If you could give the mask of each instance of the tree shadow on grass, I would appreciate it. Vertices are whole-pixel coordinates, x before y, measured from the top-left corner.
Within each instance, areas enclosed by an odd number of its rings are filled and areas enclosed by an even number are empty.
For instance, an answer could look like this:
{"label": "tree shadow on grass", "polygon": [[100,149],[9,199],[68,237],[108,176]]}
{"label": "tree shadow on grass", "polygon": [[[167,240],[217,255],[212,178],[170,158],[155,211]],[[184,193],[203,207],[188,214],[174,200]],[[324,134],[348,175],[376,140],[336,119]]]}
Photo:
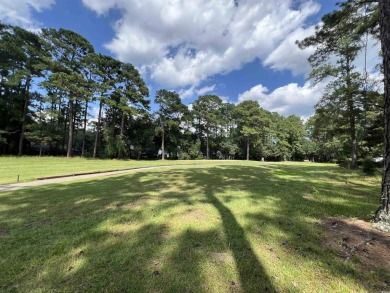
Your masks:
{"label": "tree shadow on grass", "polygon": [[[47,186],[34,189],[14,191],[7,196],[0,195],[0,204],[5,207],[0,213],[1,234],[5,241],[0,245],[3,255],[10,251],[4,264],[15,264],[1,270],[4,274],[1,281],[5,290],[26,291],[30,288],[49,290],[69,288],[69,291],[186,292],[238,291],[247,292],[277,291],[258,255],[258,245],[268,244],[273,245],[282,243],[295,258],[302,258],[331,264],[323,269],[337,276],[344,274],[358,280],[356,270],[336,261],[320,249],[321,237],[315,222],[322,217],[337,215],[356,216],[373,208],[373,204],[366,198],[373,188],[347,185],[336,186],[332,184],[304,181],[308,172],[322,170],[317,166],[311,168],[280,170],[280,166],[267,165],[258,167],[226,166],[203,168],[187,168],[172,170],[140,172],[102,179]],[[191,219],[177,217],[199,205],[213,207],[221,221],[210,229],[188,228],[175,233],[168,222],[173,218],[190,225]],[[212,270],[218,270],[218,266],[224,267],[234,266],[238,276],[220,273],[228,279],[212,283]],[[232,263],[215,264],[215,252],[218,257],[232,255]],[[239,210],[234,204],[249,204],[248,211]],[[342,180],[325,168],[333,180]],[[270,234],[266,231],[281,231],[280,235]],[[255,209],[265,203],[267,209]],[[300,247],[304,240],[308,245]],[[212,285],[218,284],[223,287],[216,288]]]}
{"label": "tree shadow on grass", "polygon": [[225,206],[222,203],[213,193],[210,189],[206,189],[206,195],[212,204],[218,211],[221,216],[224,229],[229,246],[233,254],[236,264],[240,279],[240,282],[243,292],[274,292],[275,290],[267,274],[257,258],[246,236],[244,229],[240,226],[232,212]]}
{"label": "tree shadow on grass", "polygon": [[[339,184],[335,186],[334,182],[319,182],[318,175],[313,177],[311,182],[302,172],[287,171],[288,177],[281,177],[277,174],[257,168],[240,166],[242,167],[226,167],[203,171],[203,176],[194,172],[185,174],[187,182],[202,186],[204,193],[211,203],[219,212],[222,217],[227,240],[234,243],[238,239],[239,245],[231,247],[234,255],[244,291],[253,292],[253,289],[265,290],[270,282],[250,245],[255,238],[260,245],[268,247],[270,254],[276,254],[274,250],[282,250],[287,254],[292,254],[308,263],[316,261],[324,272],[328,271],[337,278],[345,278],[356,281],[369,290],[373,288],[368,279],[375,275],[379,278],[381,272],[374,272],[372,276],[361,277],[363,272],[356,268],[350,263],[344,263],[338,259],[322,245],[322,236],[317,224],[323,219],[330,216],[367,217],[374,209],[376,205],[376,199],[368,196],[375,193],[378,188],[374,186],[370,187],[362,184],[353,184],[343,183],[344,175],[327,174],[321,176],[326,177],[330,176],[332,180],[338,180]],[[275,203],[267,209],[257,209],[256,213],[251,210],[245,213],[245,217],[248,224],[244,228],[239,224],[234,215],[238,210],[230,210],[226,205],[233,207],[238,201],[243,200],[242,195],[226,194],[225,190],[246,191],[246,200],[250,201],[255,205],[260,205],[265,201]],[[251,280],[254,271],[258,271],[260,276],[265,276],[265,282],[260,281],[258,276]],[[338,287],[334,284],[330,284],[331,291]],[[264,283],[263,287],[255,287]],[[310,172],[309,168],[304,172]]]}

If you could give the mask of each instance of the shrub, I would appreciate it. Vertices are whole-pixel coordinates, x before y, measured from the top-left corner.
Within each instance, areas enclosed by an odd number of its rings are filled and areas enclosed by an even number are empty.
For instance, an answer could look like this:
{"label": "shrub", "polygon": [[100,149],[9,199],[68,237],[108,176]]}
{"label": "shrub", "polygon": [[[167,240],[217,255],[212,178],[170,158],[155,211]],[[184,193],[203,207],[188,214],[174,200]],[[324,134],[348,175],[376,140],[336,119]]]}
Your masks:
{"label": "shrub", "polygon": [[341,158],[337,160],[337,164],[341,167],[345,168],[350,169],[351,163],[352,162],[351,159],[347,158]]}
{"label": "shrub", "polygon": [[184,160],[190,160],[191,158],[191,157],[187,152],[186,154],[185,152],[181,154],[181,159]]}
{"label": "shrub", "polygon": [[373,160],[371,157],[367,157],[363,159],[362,164],[362,170],[364,174],[369,175],[374,175],[374,174],[376,170],[377,165]]}

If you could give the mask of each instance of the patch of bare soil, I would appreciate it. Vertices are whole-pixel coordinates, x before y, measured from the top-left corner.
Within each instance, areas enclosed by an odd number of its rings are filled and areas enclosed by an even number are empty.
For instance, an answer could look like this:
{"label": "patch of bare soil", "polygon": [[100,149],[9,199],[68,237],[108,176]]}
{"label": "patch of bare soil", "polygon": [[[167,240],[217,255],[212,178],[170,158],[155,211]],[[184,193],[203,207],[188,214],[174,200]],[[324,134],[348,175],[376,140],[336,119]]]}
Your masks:
{"label": "patch of bare soil", "polygon": [[232,263],[234,262],[234,257],[227,253],[223,253],[213,252],[209,255],[211,255],[212,259],[216,261],[216,262],[220,262],[225,263],[223,262]]}
{"label": "patch of bare soil", "polygon": [[138,207],[146,205],[148,201],[148,199],[143,197],[139,197],[141,198],[135,199],[132,203],[124,204],[118,204],[117,206],[118,208],[129,209],[134,209]]}
{"label": "patch of bare soil", "polygon": [[[325,245],[335,251],[336,251],[338,256],[345,261],[351,261],[357,264],[363,272],[367,272],[381,270],[385,272],[390,272],[390,233],[380,231],[373,228],[371,223],[360,220],[356,220],[337,218],[330,218],[325,221],[322,226],[324,231],[325,241]],[[390,289],[390,280],[384,279],[383,282],[384,289]]]}
{"label": "patch of bare soil", "polygon": [[0,229],[0,237],[4,237],[9,236],[10,233],[8,233],[10,232],[4,229]]}
{"label": "patch of bare soil", "polygon": [[187,220],[204,221],[205,220],[205,216],[201,209],[189,209],[182,215],[183,219],[183,220]]}

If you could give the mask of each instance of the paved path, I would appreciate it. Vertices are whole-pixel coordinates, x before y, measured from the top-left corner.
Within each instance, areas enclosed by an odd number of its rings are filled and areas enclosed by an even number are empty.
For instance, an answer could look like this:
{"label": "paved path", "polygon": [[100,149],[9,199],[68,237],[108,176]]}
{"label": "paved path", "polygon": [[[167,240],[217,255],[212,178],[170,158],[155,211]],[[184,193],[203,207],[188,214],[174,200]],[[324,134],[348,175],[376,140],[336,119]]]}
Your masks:
{"label": "paved path", "polygon": [[173,165],[169,166],[160,166],[142,167],[131,169],[115,171],[103,172],[99,173],[82,175],[78,175],[48,179],[46,179],[35,181],[20,183],[0,185],[0,192],[15,190],[26,188],[39,186],[58,183],[76,180],[92,178],[99,177],[121,174],[129,173],[142,170],[148,170],[152,169],[161,168],[172,167]]}

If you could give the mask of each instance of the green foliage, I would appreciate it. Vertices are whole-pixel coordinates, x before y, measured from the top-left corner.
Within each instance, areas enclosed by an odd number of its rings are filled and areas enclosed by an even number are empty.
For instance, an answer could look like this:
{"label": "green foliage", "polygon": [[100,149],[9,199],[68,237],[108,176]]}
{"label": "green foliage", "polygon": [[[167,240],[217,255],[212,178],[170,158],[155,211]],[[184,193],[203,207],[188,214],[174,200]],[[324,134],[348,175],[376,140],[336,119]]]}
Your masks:
{"label": "green foliage", "polygon": [[[354,61],[361,52],[367,49],[367,40],[370,33],[376,36],[378,25],[378,3],[368,3],[364,1],[348,0],[336,4],[341,8],[322,17],[322,25],[317,27],[314,35],[297,42],[302,49],[314,46],[315,50],[309,59],[313,69],[309,77],[316,83],[330,79],[323,96],[315,107],[316,113],[311,122],[313,127],[312,138],[318,146],[317,156],[321,156],[321,160],[338,159],[344,161],[343,157],[347,156],[351,157],[351,167],[356,169],[358,155],[364,156],[372,152],[378,147],[378,143],[374,146],[370,133],[375,127],[375,122],[367,117],[378,117],[382,111],[377,99],[380,94],[374,91],[375,87],[368,77],[367,72],[361,73],[357,71],[354,65]],[[358,140],[364,142],[359,144]]]}
{"label": "green foliage", "polygon": [[214,95],[203,95],[198,98],[193,104],[193,112],[195,123],[196,130],[200,138],[204,139],[204,143],[206,150],[206,158],[210,160],[210,144],[212,144],[212,140],[215,139],[216,135],[215,130],[217,130],[218,126],[221,122],[222,118],[222,100],[218,96]]}
{"label": "green foliage", "polygon": [[4,136],[6,133],[7,135],[7,132],[2,130],[0,130],[0,145],[8,143],[7,142],[7,141],[5,137],[1,137]]}
{"label": "green foliage", "polygon": [[350,169],[351,167],[352,160],[349,158],[343,157],[345,158],[339,158],[336,162],[339,166],[343,168]]}
{"label": "green foliage", "polygon": [[196,160],[203,159],[203,156],[201,152],[201,142],[198,138],[188,149],[188,152],[183,152],[180,157],[180,159],[185,160]]}
{"label": "green foliage", "polygon": [[[316,107],[316,115],[304,125],[300,118],[293,115],[286,117],[263,110],[256,101],[245,101],[237,105],[223,102],[217,95],[200,96],[193,104],[191,112],[182,102],[178,94],[164,89],[157,91],[155,103],[159,106],[155,113],[150,113],[149,90],[136,68],[111,57],[94,52],[92,45],[81,35],[65,29],[44,29],[37,35],[12,26],[0,25],[0,61],[0,125],[2,150],[4,154],[17,153],[19,140],[26,151],[28,145],[37,144],[50,149],[50,155],[61,155],[68,151],[95,157],[142,158],[155,158],[159,149],[163,147],[170,157],[229,159],[240,159],[247,158],[272,161],[297,160],[331,161],[346,157],[351,153],[351,128],[348,124],[354,116],[356,137],[359,143],[358,155],[362,157],[381,154],[383,132],[382,119],[383,96],[369,88],[361,88],[362,77],[349,66],[348,59],[353,59],[360,46],[358,38],[354,36],[339,38],[337,34],[343,29],[351,31],[353,22],[362,16],[355,14],[352,19],[335,28],[331,25],[338,14],[324,20],[324,27],[318,28],[315,35],[301,42],[301,46],[317,45],[318,49],[311,60],[314,66],[311,77],[315,82],[334,75],[338,79],[329,85],[326,94]],[[30,76],[33,84],[41,83],[43,100],[28,90],[27,83]],[[96,107],[96,101],[98,105],[98,121],[90,121],[91,106]],[[355,32],[368,31],[369,19],[364,18],[368,26],[359,25]],[[366,16],[376,13],[373,5],[369,5]],[[340,63],[334,64],[329,62],[332,53]],[[19,133],[25,124],[25,140]],[[354,92],[351,106],[349,92]],[[350,69],[349,80],[344,74]]]}
{"label": "green foliage", "polygon": [[375,174],[377,170],[377,164],[374,162],[372,157],[367,157],[363,159],[362,164],[362,170],[364,174],[371,176]]}
{"label": "green foliage", "polygon": [[127,145],[124,139],[124,136],[119,134],[120,135],[115,135],[115,131],[113,127],[107,126],[106,126],[103,131],[105,144],[105,154],[110,158],[118,157],[119,156],[123,157],[126,156],[127,150]]}
{"label": "green foliage", "polygon": [[191,159],[202,159],[203,157],[201,151],[201,142],[198,138],[189,150],[189,153],[188,153]]}
{"label": "green foliage", "polygon": [[[169,142],[168,148],[175,154],[182,134],[181,130],[181,126],[183,119],[187,113],[188,109],[182,102],[179,96],[176,92],[169,91],[164,89],[156,91],[155,102],[159,108],[156,112],[157,125],[158,123],[159,127],[157,130],[161,136],[161,147],[162,153],[166,154],[165,147],[166,143]],[[164,159],[164,156],[161,157]]]}

